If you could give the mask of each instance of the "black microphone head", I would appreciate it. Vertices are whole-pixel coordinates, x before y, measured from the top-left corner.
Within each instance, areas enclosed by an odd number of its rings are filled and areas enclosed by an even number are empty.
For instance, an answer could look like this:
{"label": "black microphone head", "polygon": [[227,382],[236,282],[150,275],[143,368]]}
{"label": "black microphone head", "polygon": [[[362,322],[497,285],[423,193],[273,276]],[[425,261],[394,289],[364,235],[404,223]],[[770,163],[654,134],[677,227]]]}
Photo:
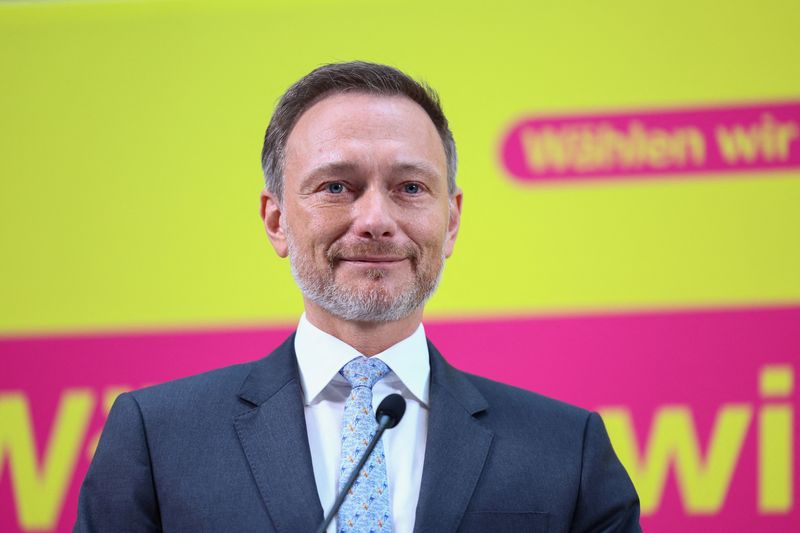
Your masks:
{"label": "black microphone head", "polygon": [[387,396],[380,403],[376,411],[376,418],[380,424],[380,422],[382,417],[388,417],[389,421],[387,425],[386,424],[387,429],[395,427],[400,421],[405,413],[406,405],[406,400],[400,395],[395,393]]}

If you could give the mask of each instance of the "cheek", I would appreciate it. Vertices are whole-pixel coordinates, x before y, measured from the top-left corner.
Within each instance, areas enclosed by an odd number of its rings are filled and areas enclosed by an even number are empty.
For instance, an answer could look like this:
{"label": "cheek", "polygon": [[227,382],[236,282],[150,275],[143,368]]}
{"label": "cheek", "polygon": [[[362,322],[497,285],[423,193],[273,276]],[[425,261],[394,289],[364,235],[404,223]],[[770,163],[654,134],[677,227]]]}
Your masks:
{"label": "cheek", "polygon": [[301,203],[293,214],[292,220],[297,225],[302,225],[305,231],[310,233],[312,232],[316,233],[340,226],[345,223],[349,217],[349,211],[345,206],[318,202],[309,202]]}
{"label": "cheek", "polygon": [[413,227],[409,227],[409,236],[416,244],[424,256],[437,257],[442,253],[446,238],[446,230],[444,226],[437,224],[429,226],[425,226],[421,224],[417,224]]}
{"label": "cheek", "polygon": [[328,212],[318,212],[304,220],[302,230],[312,244],[313,248],[317,250],[326,250],[336,241],[346,234],[349,225],[347,216],[341,213],[332,213],[330,209]]}

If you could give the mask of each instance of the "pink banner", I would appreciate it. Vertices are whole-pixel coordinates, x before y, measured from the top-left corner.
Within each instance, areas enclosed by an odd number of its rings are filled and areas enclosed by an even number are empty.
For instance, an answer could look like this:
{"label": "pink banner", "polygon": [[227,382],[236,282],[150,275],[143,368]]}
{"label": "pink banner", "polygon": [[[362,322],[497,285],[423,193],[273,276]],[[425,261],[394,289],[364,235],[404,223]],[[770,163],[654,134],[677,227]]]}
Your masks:
{"label": "pink banner", "polygon": [[800,166],[800,102],[787,102],[668,110],[647,110],[601,114],[521,117],[509,127],[501,142],[500,157],[502,167],[514,178],[526,182],[585,179],[668,176],[703,173],[726,173],[793,168]]}
{"label": "pink banner", "polygon": [[[797,470],[794,373],[800,361],[800,307],[741,310],[667,312],[545,318],[488,319],[429,323],[427,333],[451,362],[459,368],[601,411],[619,455],[629,468],[642,498],[646,532],[789,531],[799,522],[794,498]],[[78,490],[111,401],[121,391],[263,356],[285,338],[290,328],[7,339],[0,342],[3,370],[0,374],[0,531],[69,531],[75,516]]]}

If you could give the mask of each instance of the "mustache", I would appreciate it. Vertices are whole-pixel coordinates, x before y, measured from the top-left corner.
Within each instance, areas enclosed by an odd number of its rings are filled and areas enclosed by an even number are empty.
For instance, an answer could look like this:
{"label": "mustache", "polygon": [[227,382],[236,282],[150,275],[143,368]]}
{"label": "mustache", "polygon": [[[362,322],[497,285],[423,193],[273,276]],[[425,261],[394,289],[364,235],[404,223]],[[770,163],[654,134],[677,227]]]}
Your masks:
{"label": "mustache", "polygon": [[375,256],[382,257],[404,257],[410,259],[414,265],[419,257],[419,252],[416,247],[411,244],[401,245],[385,242],[361,243],[345,243],[337,241],[333,243],[326,253],[327,259],[331,266],[343,258],[350,257]]}

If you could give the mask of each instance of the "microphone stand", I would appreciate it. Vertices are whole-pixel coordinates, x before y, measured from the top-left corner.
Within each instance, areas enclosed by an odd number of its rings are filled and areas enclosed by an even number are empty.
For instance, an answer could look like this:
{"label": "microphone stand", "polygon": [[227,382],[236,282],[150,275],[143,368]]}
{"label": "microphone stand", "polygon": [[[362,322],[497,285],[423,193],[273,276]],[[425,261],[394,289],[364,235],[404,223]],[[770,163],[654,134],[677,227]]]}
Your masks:
{"label": "microphone stand", "polygon": [[359,462],[352,471],[346,484],[339,494],[332,508],[329,512],[321,526],[318,528],[316,533],[325,533],[325,531],[338,512],[348,493],[361,471],[377,443],[386,429],[389,428],[393,421],[393,417],[386,415],[381,415],[378,421],[378,427],[377,431],[367,447]]}

